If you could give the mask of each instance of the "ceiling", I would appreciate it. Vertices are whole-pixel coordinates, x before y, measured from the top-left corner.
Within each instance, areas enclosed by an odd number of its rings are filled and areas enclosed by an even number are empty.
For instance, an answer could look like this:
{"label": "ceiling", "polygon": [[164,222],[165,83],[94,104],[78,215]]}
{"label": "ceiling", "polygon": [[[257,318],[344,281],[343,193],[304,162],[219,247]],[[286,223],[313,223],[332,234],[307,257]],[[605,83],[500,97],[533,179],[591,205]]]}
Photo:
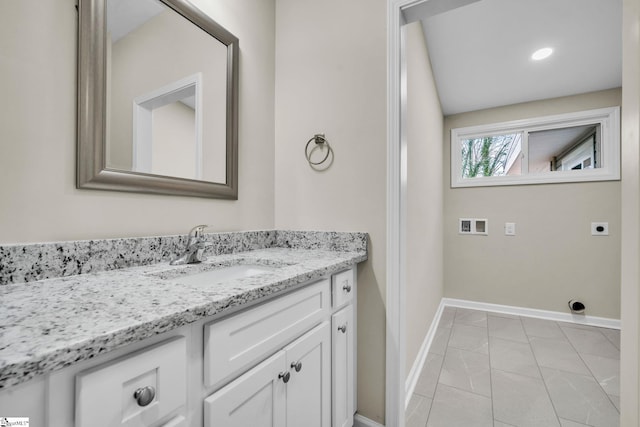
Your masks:
{"label": "ceiling", "polygon": [[165,10],[165,6],[156,0],[138,0],[134,1],[128,0],[107,0],[107,22],[108,30],[111,34],[111,41],[114,43],[158,14]]}
{"label": "ceiling", "polygon": [[[408,23],[421,19],[443,112],[447,115],[524,102],[570,95],[620,87],[622,70],[622,0],[428,0],[404,11]],[[555,51],[549,58],[539,61],[531,60],[531,54],[541,47],[551,47]]]}

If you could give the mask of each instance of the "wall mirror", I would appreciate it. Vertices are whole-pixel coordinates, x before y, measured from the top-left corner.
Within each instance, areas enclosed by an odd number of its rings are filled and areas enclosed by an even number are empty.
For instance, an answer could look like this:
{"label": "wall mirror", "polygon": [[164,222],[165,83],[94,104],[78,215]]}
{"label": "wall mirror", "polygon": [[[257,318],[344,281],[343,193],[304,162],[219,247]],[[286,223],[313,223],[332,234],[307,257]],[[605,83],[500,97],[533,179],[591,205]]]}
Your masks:
{"label": "wall mirror", "polygon": [[77,184],[79,188],[232,199],[237,199],[238,58],[238,39],[186,0],[79,0],[78,131]]}

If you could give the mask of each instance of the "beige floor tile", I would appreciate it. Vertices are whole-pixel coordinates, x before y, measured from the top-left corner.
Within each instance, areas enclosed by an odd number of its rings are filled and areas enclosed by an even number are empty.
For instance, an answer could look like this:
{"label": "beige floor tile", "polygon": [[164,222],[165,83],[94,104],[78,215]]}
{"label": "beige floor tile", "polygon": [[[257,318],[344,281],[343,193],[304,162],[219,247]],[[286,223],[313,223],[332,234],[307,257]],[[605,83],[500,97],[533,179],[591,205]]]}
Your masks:
{"label": "beige floor tile", "polygon": [[589,427],[589,426],[569,420],[566,420],[561,418],[560,420],[561,424],[562,427]]}
{"label": "beige floor tile", "polygon": [[619,353],[620,331],[616,330],[445,306],[421,374],[407,411],[407,427],[434,427],[619,427]]}
{"label": "beige floor tile", "polygon": [[439,383],[432,405],[427,427],[493,427],[493,419],[491,402],[490,398],[473,393],[456,389]]}
{"label": "beige floor tile", "polygon": [[500,370],[538,378],[541,378],[538,367],[529,343],[516,342],[494,337],[490,337],[490,342],[489,346],[491,367]]}
{"label": "beige floor tile", "polygon": [[618,396],[620,395],[620,363],[619,359],[606,358],[599,356],[585,354],[581,356],[584,361],[591,372],[600,385],[607,394]]}
{"label": "beige floor tile", "polygon": [[451,328],[446,328],[439,326],[436,330],[434,337],[429,349],[429,352],[436,354],[444,355],[448,344],[451,333]]}
{"label": "beige floor tile", "polygon": [[433,398],[438,380],[441,370],[444,356],[431,353],[429,353],[426,358],[422,371],[419,377],[414,390],[414,394],[418,394],[424,397]]}
{"label": "beige floor tile", "polygon": [[453,307],[445,307],[441,316],[440,319],[438,326],[444,328],[451,328],[453,325],[457,309]]}
{"label": "beige floor tile", "polygon": [[495,312],[487,312],[488,316],[501,317],[505,318],[518,319],[521,317],[517,315],[515,315],[505,313]]}
{"label": "beige floor tile", "polygon": [[491,382],[490,373],[489,356],[484,354],[453,348],[449,348],[445,356],[440,375],[439,382],[446,385],[486,396],[491,398]]}
{"label": "beige floor tile", "polygon": [[614,427],[619,425],[619,413],[609,398],[603,391],[593,377],[546,368],[540,368],[553,403],[559,417],[595,427]]}
{"label": "beige floor tile", "polygon": [[502,421],[520,427],[561,427],[544,384],[541,379],[505,372],[493,369],[492,376],[494,417]]}
{"label": "beige floor tile", "polygon": [[565,338],[547,338],[533,337],[530,341],[531,346],[539,366],[547,367],[566,371],[589,375],[590,372],[571,344]]}
{"label": "beige floor tile", "polygon": [[488,336],[486,328],[461,324],[454,324],[449,342],[449,347],[453,347],[459,349],[473,351],[485,354],[488,354]]}
{"label": "beige floor tile", "polygon": [[457,308],[455,317],[454,324],[462,324],[475,326],[482,327],[487,327],[487,313],[483,311],[477,310],[467,309],[461,308]]}
{"label": "beige floor tile", "polygon": [[564,335],[556,322],[548,320],[533,318],[522,317],[521,320],[526,333],[528,337],[553,338],[564,338]]}
{"label": "beige floor tile", "polygon": [[426,397],[414,394],[411,398],[405,414],[405,423],[406,427],[425,427],[428,419],[431,406],[431,399]]}
{"label": "beige floor tile", "polygon": [[569,327],[563,327],[561,328],[566,335],[568,339],[577,351],[581,354],[587,354],[620,359],[620,352],[599,330],[581,329]]}
{"label": "beige floor tile", "polygon": [[528,339],[526,335],[521,322],[519,318],[514,319],[501,317],[488,316],[488,332],[490,337],[496,337],[514,341],[528,343]]}
{"label": "beige floor tile", "polygon": [[621,332],[620,330],[603,328],[602,327],[601,331],[618,350],[620,349],[620,342]]}

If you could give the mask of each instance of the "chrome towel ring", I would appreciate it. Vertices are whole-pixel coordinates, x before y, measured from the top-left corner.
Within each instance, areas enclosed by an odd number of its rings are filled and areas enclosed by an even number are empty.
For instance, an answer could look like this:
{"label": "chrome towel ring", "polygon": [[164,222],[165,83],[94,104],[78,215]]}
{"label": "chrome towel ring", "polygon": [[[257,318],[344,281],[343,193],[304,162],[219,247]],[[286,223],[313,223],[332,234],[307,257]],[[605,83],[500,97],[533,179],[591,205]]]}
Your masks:
{"label": "chrome towel ring", "polygon": [[[333,151],[326,138],[324,134],[316,134],[310,139],[308,141],[305,147],[305,156],[309,164],[313,169],[318,170],[325,170],[332,164],[333,160]],[[312,158],[312,154],[317,150],[326,150],[324,157],[323,156],[321,160],[313,162]],[[325,167],[319,168],[318,166],[323,164],[331,158],[329,162]],[[312,142],[315,142],[315,145],[311,146],[310,150],[310,146]]]}

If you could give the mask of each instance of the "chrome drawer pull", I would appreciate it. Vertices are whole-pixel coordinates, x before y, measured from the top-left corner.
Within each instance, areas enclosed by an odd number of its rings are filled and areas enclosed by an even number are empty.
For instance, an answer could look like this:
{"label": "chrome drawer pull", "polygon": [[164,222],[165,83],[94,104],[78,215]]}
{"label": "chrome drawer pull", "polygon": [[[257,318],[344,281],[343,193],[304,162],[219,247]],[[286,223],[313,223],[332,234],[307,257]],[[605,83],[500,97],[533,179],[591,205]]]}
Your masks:
{"label": "chrome drawer pull", "polygon": [[133,396],[139,406],[144,407],[150,404],[154,400],[156,392],[154,387],[149,386],[139,388],[134,392]]}
{"label": "chrome drawer pull", "polygon": [[302,364],[299,360],[296,364],[296,362],[292,362],[291,364],[291,368],[295,369],[296,372],[300,372],[300,371],[302,368]]}
{"label": "chrome drawer pull", "polygon": [[352,287],[348,283],[343,286],[343,291],[344,289],[347,293],[351,291]]}
{"label": "chrome drawer pull", "polygon": [[346,324],[344,325],[342,325],[338,327],[338,330],[342,332],[342,333],[346,333],[347,328]]}

